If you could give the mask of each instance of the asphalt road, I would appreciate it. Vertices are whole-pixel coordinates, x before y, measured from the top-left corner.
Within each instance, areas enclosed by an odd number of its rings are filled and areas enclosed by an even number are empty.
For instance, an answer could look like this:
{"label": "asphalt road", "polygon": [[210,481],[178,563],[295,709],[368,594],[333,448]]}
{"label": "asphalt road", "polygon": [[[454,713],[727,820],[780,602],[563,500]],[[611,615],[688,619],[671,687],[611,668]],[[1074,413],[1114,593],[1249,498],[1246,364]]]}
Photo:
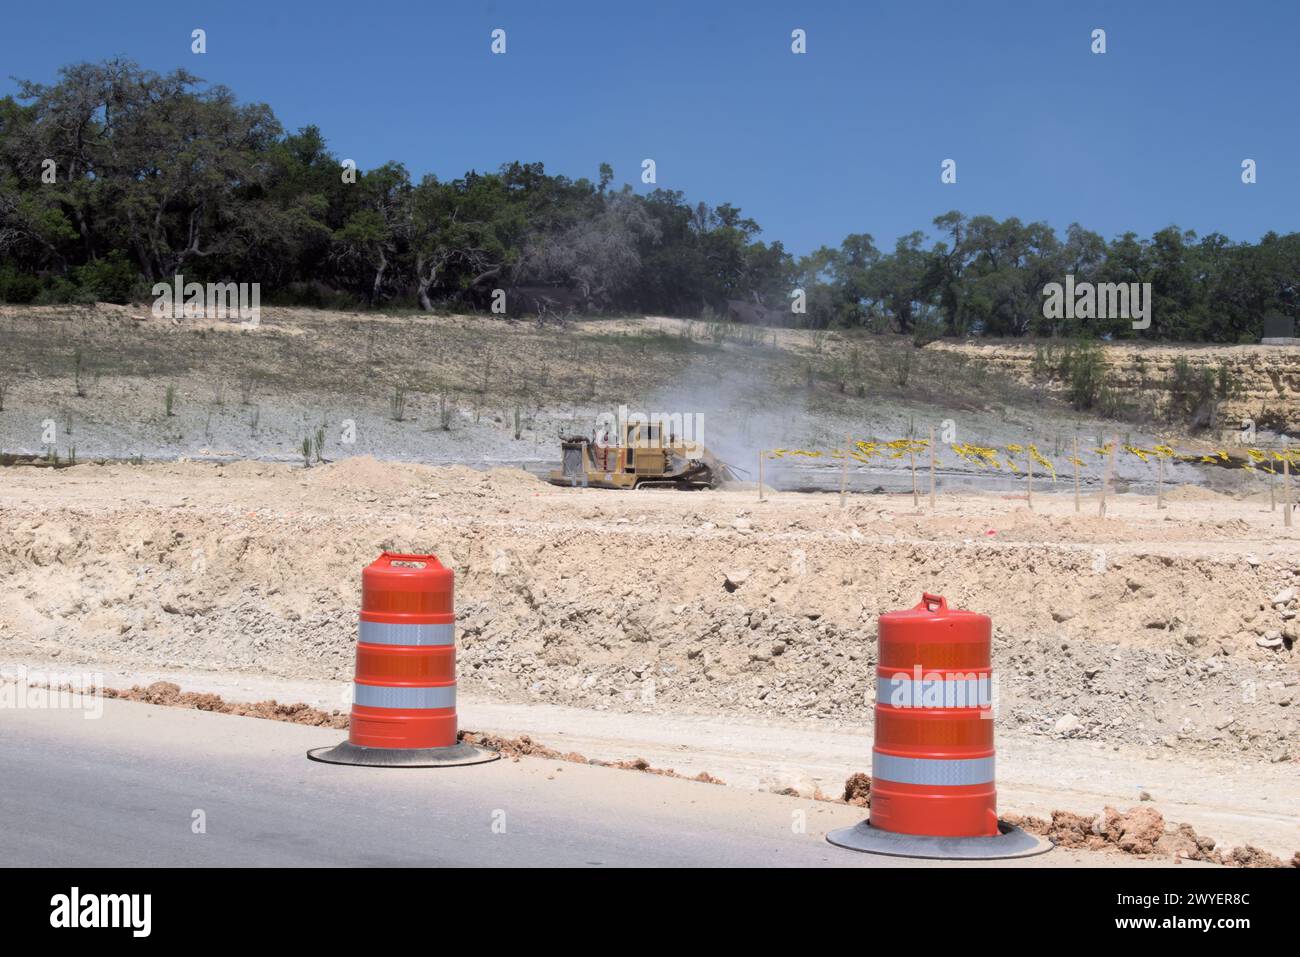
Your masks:
{"label": "asphalt road", "polygon": [[[841,850],[825,843],[825,831],[854,823],[863,815],[856,808],[628,771],[533,759],[449,769],[377,769],[327,765],[306,760],[306,749],[337,743],[345,733],[255,719],[105,700],[101,718],[88,720],[79,710],[0,709],[0,858],[9,866],[206,866],[389,865],[446,866],[938,866]],[[1109,855],[1074,855],[1058,849],[1024,865],[1114,864]]]}
{"label": "asphalt road", "polygon": [[[638,773],[531,759],[448,769],[377,769],[334,766],[307,761],[306,749],[336,743],[346,732],[109,700],[97,721],[74,711],[17,710],[0,713],[0,821],[0,856],[9,866],[378,865],[465,866],[518,865],[781,865],[863,864],[867,861],[825,845],[820,834],[793,834],[790,811],[809,804],[771,797],[760,814],[749,813],[765,796]],[[201,813],[206,833],[195,833],[196,812]]]}

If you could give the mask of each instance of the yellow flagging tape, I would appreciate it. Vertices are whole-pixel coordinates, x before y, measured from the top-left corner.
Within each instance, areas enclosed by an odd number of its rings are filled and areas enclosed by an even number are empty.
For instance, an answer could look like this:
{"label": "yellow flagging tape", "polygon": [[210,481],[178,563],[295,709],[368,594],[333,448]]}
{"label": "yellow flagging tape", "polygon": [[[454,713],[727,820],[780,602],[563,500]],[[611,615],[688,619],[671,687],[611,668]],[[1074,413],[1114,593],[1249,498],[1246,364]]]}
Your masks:
{"label": "yellow flagging tape", "polygon": [[[947,447],[960,458],[979,468],[1003,469],[1003,464],[1016,475],[1022,474],[1023,469],[1015,461],[1015,456],[1026,456],[1055,478],[1057,473],[1056,465],[1033,445],[1009,444],[1002,447],[984,447],[966,443],[953,443]],[[877,458],[898,459],[928,450],[931,442],[923,439],[904,438],[888,441],[856,441],[847,451],[847,457],[867,465]],[[1183,453],[1163,444],[1148,448],[1124,444],[1118,448],[1146,462],[1159,458],[1192,463],[1214,464],[1231,461],[1227,450],[1215,450],[1209,453]],[[1245,471],[1278,474],[1271,464],[1254,464],[1289,461],[1293,466],[1300,465],[1300,449],[1282,451],[1247,448],[1245,452],[1252,461],[1239,466]],[[845,459],[846,449],[837,449],[828,451],[778,448],[765,452],[767,459],[782,459],[799,457]],[[1091,451],[1102,458],[1112,453],[1116,443],[1109,443]],[[1084,461],[1071,456],[1063,460],[1070,465],[1084,466]]]}

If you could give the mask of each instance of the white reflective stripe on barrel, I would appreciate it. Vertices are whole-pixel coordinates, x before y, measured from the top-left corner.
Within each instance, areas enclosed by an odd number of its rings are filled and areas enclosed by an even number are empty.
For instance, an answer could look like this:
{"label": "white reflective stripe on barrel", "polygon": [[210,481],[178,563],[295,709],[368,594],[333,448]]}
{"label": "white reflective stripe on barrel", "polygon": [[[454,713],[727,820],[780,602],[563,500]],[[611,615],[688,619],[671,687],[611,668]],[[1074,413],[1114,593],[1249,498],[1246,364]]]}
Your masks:
{"label": "white reflective stripe on barrel", "polygon": [[442,709],[455,707],[456,692],[455,685],[427,686],[380,686],[353,682],[353,703],[359,706],[401,709]]}
{"label": "white reflective stripe on barrel", "polygon": [[893,677],[877,677],[876,696],[879,703],[901,708],[957,708],[992,707],[990,677],[986,675],[973,678],[961,678],[927,677],[917,681],[907,674],[901,673]]}
{"label": "white reflective stripe on barrel", "polygon": [[358,640],[364,643],[374,644],[416,646],[445,646],[454,644],[454,624],[398,624],[368,621],[364,619],[360,621]]}
{"label": "white reflective stripe on barrel", "polygon": [[903,757],[872,751],[872,778],[902,784],[941,786],[957,786],[990,783],[994,781],[994,756],[966,759],[938,759]]}

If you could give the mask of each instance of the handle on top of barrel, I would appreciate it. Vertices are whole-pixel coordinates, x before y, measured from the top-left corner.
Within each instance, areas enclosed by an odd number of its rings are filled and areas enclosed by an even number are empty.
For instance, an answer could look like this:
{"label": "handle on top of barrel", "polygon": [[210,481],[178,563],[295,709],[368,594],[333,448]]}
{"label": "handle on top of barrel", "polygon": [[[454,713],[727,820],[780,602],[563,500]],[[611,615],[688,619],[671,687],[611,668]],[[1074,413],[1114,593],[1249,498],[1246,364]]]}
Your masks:
{"label": "handle on top of barrel", "polygon": [[396,562],[419,564],[421,568],[437,561],[436,556],[429,554],[419,554],[390,552],[385,550],[376,560],[376,564],[382,563],[389,566]]}
{"label": "handle on top of barrel", "polygon": [[946,600],[942,595],[938,595],[926,592],[923,592],[921,604],[925,609],[931,612],[946,612],[948,608]]}

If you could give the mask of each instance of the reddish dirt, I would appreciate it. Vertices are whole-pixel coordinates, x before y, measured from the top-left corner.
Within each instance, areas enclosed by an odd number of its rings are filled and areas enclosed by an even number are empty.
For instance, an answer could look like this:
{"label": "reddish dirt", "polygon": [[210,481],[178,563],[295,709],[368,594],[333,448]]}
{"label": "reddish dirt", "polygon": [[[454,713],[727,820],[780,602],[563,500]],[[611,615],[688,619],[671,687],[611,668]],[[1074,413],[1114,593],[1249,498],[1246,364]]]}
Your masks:
{"label": "reddish dirt", "polygon": [[[136,685],[127,690],[106,688],[103,693],[106,697],[158,705],[269,719],[307,725],[345,729],[349,726],[349,716],[338,711],[328,713],[302,703],[281,704],[273,700],[253,703],[232,703],[213,693],[184,692],[173,682],[159,681],[144,687]],[[515,761],[525,756],[630,770],[724,786],[724,781],[703,771],[693,776],[682,775],[671,769],[654,768],[643,758],[612,762],[591,760],[575,752],[561,752],[538,742],[526,735],[515,738],[508,738],[487,733],[460,731],[459,740],[496,750]]]}
{"label": "reddish dirt", "polygon": [[527,756],[619,769],[640,771],[646,773],[713,784],[724,785],[724,781],[705,772],[692,776],[682,775],[671,769],[654,768],[643,757],[614,762],[589,759],[575,752],[564,753],[539,743],[526,735],[515,738],[507,738],[493,734],[468,731],[461,731],[460,740],[495,750],[514,760]]}
{"label": "reddish dirt", "polygon": [[870,798],[871,778],[864,773],[859,772],[852,775],[846,780],[843,793],[842,802],[851,805],[866,808],[870,806]]}
{"label": "reddish dirt", "polygon": [[285,704],[272,700],[250,703],[232,703],[215,694],[207,693],[184,692],[174,683],[159,680],[145,687],[133,686],[128,690],[104,688],[105,697],[172,707],[186,708],[235,715],[255,717],[313,726],[343,729],[348,726],[348,716],[337,711],[329,713],[301,703]]}
{"label": "reddish dirt", "polygon": [[527,734],[516,738],[507,738],[487,733],[468,731],[460,731],[459,740],[497,751],[506,757],[516,761],[522,757],[535,757],[551,760],[562,760],[567,762],[584,764],[591,763],[582,755],[575,752],[564,753],[535,741]]}
{"label": "reddish dirt", "polygon": [[705,772],[701,772],[694,776],[681,775],[672,769],[658,769],[653,767],[642,757],[629,760],[614,762],[604,762],[592,760],[587,763],[622,769],[642,771],[648,773],[670,777],[687,779],[709,784],[725,785],[724,781]]}
{"label": "reddish dirt", "polygon": [[1094,850],[1111,850],[1142,856],[1155,854],[1173,857],[1177,861],[1187,860],[1207,862],[1232,867],[1300,867],[1300,851],[1288,862],[1251,845],[1217,851],[1215,839],[1197,833],[1191,825],[1180,823],[1166,824],[1162,815],[1154,807],[1140,806],[1123,813],[1108,805],[1100,815],[1085,815],[1063,810],[1053,810],[1051,822],[1038,817],[1007,814],[1002,819],[1032,833],[1050,838],[1057,846]]}

